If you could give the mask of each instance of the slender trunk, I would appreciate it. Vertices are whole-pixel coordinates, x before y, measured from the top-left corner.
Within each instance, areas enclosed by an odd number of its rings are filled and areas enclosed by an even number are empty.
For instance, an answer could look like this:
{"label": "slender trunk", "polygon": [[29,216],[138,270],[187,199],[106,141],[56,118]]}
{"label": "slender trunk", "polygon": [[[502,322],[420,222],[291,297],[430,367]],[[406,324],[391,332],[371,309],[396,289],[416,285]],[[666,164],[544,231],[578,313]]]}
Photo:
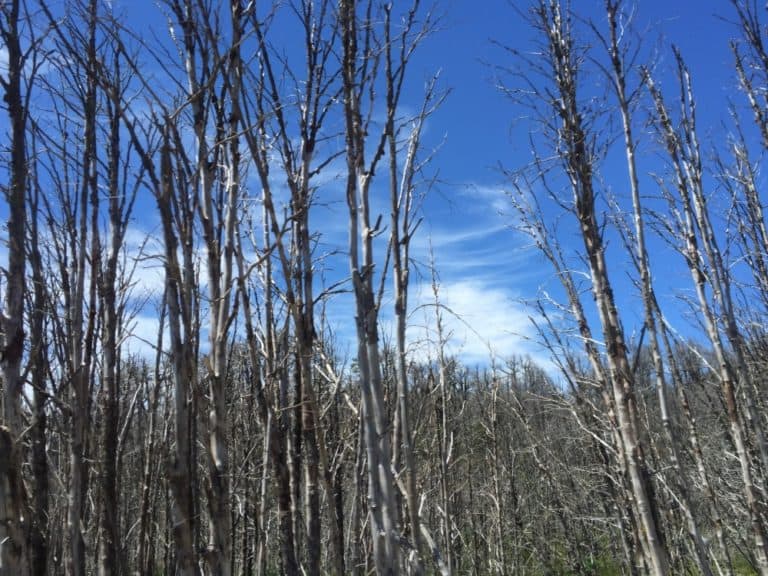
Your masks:
{"label": "slender trunk", "polygon": [[270,444],[276,475],[278,494],[278,511],[281,539],[281,549],[283,561],[282,571],[288,576],[301,574],[299,564],[295,525],[296,513],[292,488],[294,484],[291,466],[291,444],[289,436],[290,431],[285,390],[287,376],[281,373],[276,384],[281,389],[279,393],[282,398],[278,405],[280,411]]}
{"label": "slender trunk", "polygon": [[167,308],[167,303],[164,298],[160,312],[155,363],[153,375],[153,383],[151,390],[147,380],[149,418],[144,449],[144,463],[142,475],[139,511],[139,522],[138,537],[139,547],[137,557],[137,576],[150,576],[154,571],[151,552],[152,542],[151,518],[152,502],[154,490],[152,482],[155,466],[156,432],[157,410],[160,399],[161,384],[164,378],[162,366],[163,335]]}
{"label": "slender trunk", "polygon": [[120,189],[121,147],[120,131],[121,127],[120,78],[119,58],[115,56],[113,81],[118,84],[109,87],[110,92],[109,109],[108,185],[109,225],[109,249],[99,285],[102,320],[102,385],[104,390],[102,456],[102,495],[104,510],[101,519],[101,533],[98,572],[101,576],[109,574],[121,575],[125,567],[121,552],[119,505],[120,500],[118,452],[120,413],[119,407],[120,397],[119,345],[118,336],[122,319],[119,307],[117,290],[119,257],[121,252],[127,223],[132,208],[132,199],[128,198],[121,202],[123,190]]}
{"label": "slender trunk", "polygon": [[30,194],[30,263],[32,271],[33,291],[33,311],[31,315],[31,325],[30,340],[36,343],[33,347],[30,360],[32,364],[31,380],[34,396],[34,418],[31,430],[33,489],[34,500],[32,521],[29,534],[30,571],[33,576],[45,576],[48,570],[49,532],[49,472],[46,442],[47,426],[46,406],[47,402],[46,377],[49,354],[45,341],[45,319],[48,302],[48,295],[39,243],[40,194],[41,190],[36,169],[32,169],[32,175],[34,179],[33,188]]}
{"label": "slender trunk", "polygon": [[272,421],[272,416],[270,411],[267,415],[266,425],[264,428],[264,440],[262,456],[262,474],[260,482],[257,515],[257,529],[256,536],[257,540],[256,549],[256,559],[255,563],[257,576],[262,576],[266,574],[267,538],[267,494],[270,460],[270,448]]}
{"label": "slender trunk", "polygon": [[97,60],[96,45],[97,5],[96,0],[90,0],[88,4],[88,32],[85,63],[86,69],[86,88],[83,103],[84,142],[80,167],[82,181],[78,201],[80,217],[75,258],[76,266],[74,282],[69,311],[69,320],[72,328],[69,341],[73,397],[71,444],[70,448],[71,482],[69,489],[69,509],[68,524],[70,540],[70,553],[68,571],[71,576],[84,576],[86,569],[86,551],[83,533],[89,472],[88,455],[88,434],[90,419],[91,372],[97,309],[97,284],[101,251],[98,229],[99,201],[96,134],[97,94]]}
{"label": "slender trunk", "polygon": [[101,528],[98,573],[102,576],[110,574],[118,575],[122,573],[122,563],[120,559],[120,535],[118,473],[118,458],[117,453],[119,417],[119,380],[117,362],[117,318],[114,297],[114,283],[106,290],[112,293],[105,296],[102,303],[104,316],[103,325],[104,334],[102,358],[103,384],[105,390],[103,412],[102,495],[104,506],[101,518]]}
{"label": "slender trunk", "polygon": [[[406,363],[407,358],[406,341],[410,263],[410,241],[417,225],[412,223],[414,177],[416,170],[416,155],[419,148],[421,134],[435,82],[431,82],[420,114],[409,137],[407,151],[401,177],[398,183],[398,154],[394,114],[389,114],[387,126],[389,162],[391,219],[390,246],[392,257],[396,327],[395,367],[397,383],[397,407],[396,436],[393,446],[393,463],[396,470],[398,465],[398,441],[402,443],[402,456],[406,481],[405,495],[410,525],[410,532],[415,552],[414,574],[418,576],[424,571],[422,559],[423,549],[416,489],[417,473],[413,450],[413,444],[409,406],[409,387]],[[394,81],[391,42],[387,41],[386,56],[387,98],[389,111],[393,108],[394,92]],[[389,34],[389,24],[385,28]]]}
{"label": "slender trunk", "polygon": [[312,384],[306,380],[311,379],[310,373],[312,369],[308,355],[302,355],[299,359],[299,377],[301,381],[301,393],[299,399],[301,406],[300,410],[303,458],[302,459],[304,495],[304,515],[307,555],[307,572],[312,576],[319,576],[321,568],[320,515],[319,454],[316,438],[316,420],[314,408],[313,396],[308,389]]}
{"label": "slender trunk", "polygon": [[[180,267],[177,254],[179,241],[174,230],[175,218],[171,207],[175,204],[174,178],[169,137],[166,126],[160,157],[161,189],[157,191],[157,200],[163,228],[165,248],[166,295],[170,338],[170,355],[173,368],[175,448],[167,473],[172,494],[173,532],[176,548],[178,571],[183,576],[196,576],[200,573],[193,543],[195,539],[195,509],[193,492],[194,442],[192,418],[193,412],[192,386],[196,377],[194,350],[192,299],[196,297],[192,283],[191,244],[183,243],[184,270]],[[188,219],[189,213],[179,215]]]}
{"label": "slender trunk", "polygon": [[548,36],[550,61],[554,71],[556,86],[560,98],[556,101],[556,110],[561,123],[559,130],[563,148],[562,156],[573,194],[575,214],[579,224],[586,257],[591,274],[592,288],[606,347],[606,361],[609,375],[608,382],[617,419],[619,437],[626,460],[626,468],[634,506],[641,526],[641,540],[644,544],[650,570],[656,576],[668,574],[668,560],[655,517],[655,504],[650,495],[649,481],[640,443],[634,399],[634,384],[623,333],[616,308],[611,284],[609,280],[602,234],[597,220],[593,184],[593,158],[589,149],[589,136],[585,130],[577,96],[577,79],[578,65],[571,51],[570,31],[564,21],[559,2],[551,0],[547,4],[542,0],[539,9],[543,28]]}
{"label": "slender trunk", "polygon": [[399,551],[395,542],[396,515],[390,454],[387,414],[384,402],[378,341],[378,312],[373,285],[374,264],[373,245],[374,230],[370,220],[369,189],[373,172],[365,168],[364,144],[365,132],[360,113],[360,95],[357,44],[357,25],[356,2],[352,0],[342,0],[339,9],[343,51],[342,70],[346,134],[347,170],[346,196],[349,213],[349,261],[356,306],[357,355],[363,405],[362,414],[367,454],[371,528],[377,573],[382,576],[399,574]]}
{"label": "slender trunk", "polygon": [[[344,503],[345,493],[350,491],[345,489],[344,480],[344,461],[334,463],[333,468],[328,456],[327,447],[321,455],[321,465],[325,471],[332,517],[329,521],[336,527],[332,531],[332,540],[331,545],[334,550],[334,569],[343,574],[347,572],[348,561],[345,557]],[[330,443],[334,450],[338,450],[338,444],[343,441],[342,436],[338,393],[332,400],[330,411],[329,437],[331,437]]]}
{"label": "slender trunk", "polygon": [[363,495],[365,491],[363,487],[366,479],[365,444],[365,428],[362,416],[362,402],[361,400],[357,414],[356,454],[354,470],[354,487],[352,499],[352,510],[349,515],[350,523],[347,533],[347,537],[351,542],[347,542],[347,548],[350,548],[348,563],[352,572],[356,576],[367,573],[367,555],[361,551],[368,548],[364,545],[363,533],[364,499]]}
{"label": "slender trunk", "polygon": [[[313,277],[313,268],[309,222],[309,184],[310,156],[306,150],[311,144],[306,144],[304,157],[301,164],[300,186],[293,189],[296,252],[294,256],[297,261],[295,287],[291,294],[294,304],[294,320],[296,336],[298,373],[301,393],[298,399],[301,404],[300,414],[301,424],[304,479],[305,529],[306,537],[308,572],[312,576],[319,576],[321,568],[321,522],[320,499],[320,455],[318,435],[318,418],[314,388],[312,360],[315,342]],[[332,521],[329,527],[333,530],[336,526]]]}
{"label": "slender trunk", "polygon": [[23,382],[21,373],[24,351],[24,311],[26,260],[25,241],[27,213],[25,200],[28,184],[26,138],[27,114],[22,93],[22,79],[24,60],[20,43],[20,0],[12,0],[0,10],[0,16],[7,20],[2,27],[2,39],[7,52],[6,77],[3,81],[4,99],[11,127],[9,185],[7,192],[8,212],[7,222],[8,262],[3,310],[0,319],[1,348],[0,361],[4,390],[2,424],[0,431],[0,526],[0,538],[4,543],[0,552],[0,570],[4,573],[25,575],[29,572],[25,538],[25,500],[21,470],[22,458],[19,440],[23,427],[21,401]]}
{"label": "slender trunk", "polygon": [[606,5],[610,30],[609,50],[613,69],[613,85],[621,112],[626,159],[634,212],[636,261],[640,276],[645,326],[649,338],[662,423],[669,446],[672,465],[675,475],[674,484],[677,489],[695,552],[697,563],[704,576],[712,576],[705,547],[699,526],[692,512],[692,507],[680,463],[678,439],[670,423],[664,363],[661,354],[658,338],[654,303],[655,299],[645,238],[645,228],[641,203],[640,188],[636,167],[635,146],[629,102],[626,95],[626,80],[623,60],[618,42],[617,19],[618,2],[607,0]]}
{"label": "slender trunk", "polygon": [[[439,406],[437,413],[437,420],[440,466],[440,496],[442,512],[442,522],[443,550],[448,576],[453,572],[452,517],[452,509],[451,494],[449,486],[449,444],[452,440],[452,434],[449,428],[449,395],[446,370],[445,346],[446,346],[438,284],[434,264],[432,270],[432,288],[434,300],[437,337],[437,352],[438,386],[440,391]],[[506,573],[506,562],[504,558],[504,539],[499,540],[502,573]],[[496,503],[499,508],[499,530],[501,531],[502,516],[501,511],[501,499]],[[495,408],[494,403],[494,426],[496,425]],[[494,478],[495,486],[498,481],[498,474]],[[495,465],[498,466],[498,460],[495,453]],[[499,472],[497,467],[494,472]]]}
{"label": "slender trunk", "polygon": [[504,576],[508,573],[503,525],[504,517],[506,512],[504,504],[504,497],[502,493],[501,482],[501,475],[502,471],[500,461],[500,456],[498,432],[498,392],[496,383],[494,383],[492,392],[490,420],[491,418],[491,436],[492,450],[490,451],[492,459],[494,502],[496,509],[497,522],[495,527],[496,551],[497,564],[498,568],[496,572]]}

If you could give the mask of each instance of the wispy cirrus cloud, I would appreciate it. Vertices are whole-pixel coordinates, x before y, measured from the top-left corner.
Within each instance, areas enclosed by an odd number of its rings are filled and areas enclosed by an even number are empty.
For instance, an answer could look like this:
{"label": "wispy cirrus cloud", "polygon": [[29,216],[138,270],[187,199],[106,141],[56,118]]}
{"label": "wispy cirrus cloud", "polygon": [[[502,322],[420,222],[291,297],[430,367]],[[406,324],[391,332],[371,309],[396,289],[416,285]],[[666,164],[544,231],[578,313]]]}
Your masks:
{"label": "wispy cirrus cloud", "polygon": [[436,324],[436,315],[438,308],[441,315],[447,352],[460,358],[469,365],[488,365],[495,359],[500,360],[513,356],[529,356],[543,364],[547,362],[547,356],[536,343],[534,329],[531,323],[530,312],[512,289],[491,286],[486,280],[469,278],[462,280],[439,284],[437,294],[437,302],[431,284],[422,283],[416,287],[414,309],[409,337],[413,347],[421,351],[419,355],[436,356],[438,340]]}

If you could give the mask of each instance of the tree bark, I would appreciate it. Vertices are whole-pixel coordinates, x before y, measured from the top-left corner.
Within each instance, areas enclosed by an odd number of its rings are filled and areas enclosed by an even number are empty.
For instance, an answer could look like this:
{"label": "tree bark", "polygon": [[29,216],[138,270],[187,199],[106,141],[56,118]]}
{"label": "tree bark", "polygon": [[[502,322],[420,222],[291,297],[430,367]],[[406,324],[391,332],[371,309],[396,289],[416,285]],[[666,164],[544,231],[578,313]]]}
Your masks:
{"label": "tree bark", "polygon": [[0,519],[0,540],[6,542],[0,551],[0,571],[5,574],[17,574],[25,576],[29,570],[25,538],[25,500],[21,468],[22,460],[20,441],[23,426],[21,400],[23,381],[21,373],[24,351],[24,312],[26,261],[25,241],[27,216],[26,201],[28,178],[26,131],[28,114],[22,89],[22,78],[25,62],[21,45],[21,0],[13,0],[3,4],[0,14],[3,20],[0,24],[0,33],[7,52],[7,77],[0,79],[11,127],[9,185],[7,193],[8,211],[7,225],[8,243],[8,263],[3,310],[0,316],[0,368],[2,372],[4,396],[3,426],[0,430]]}

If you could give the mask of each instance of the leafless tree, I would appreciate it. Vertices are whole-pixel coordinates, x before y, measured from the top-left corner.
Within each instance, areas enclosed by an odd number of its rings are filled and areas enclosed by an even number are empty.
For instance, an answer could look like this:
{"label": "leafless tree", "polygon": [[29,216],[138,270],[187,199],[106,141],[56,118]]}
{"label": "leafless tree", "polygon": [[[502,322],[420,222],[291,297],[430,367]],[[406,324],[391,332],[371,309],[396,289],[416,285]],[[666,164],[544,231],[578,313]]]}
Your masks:
{"label": "leafless tree", "polygon": [[[55,67],[55,76],[62,84],[47,83],[51,97],[61,102],[55,107],[58,117],[40,133],[46,149],[45,177],[53,183],[54,194],[44,198],[54,263],[58,268],[61,293],[60,307],[61,319],[56,319],[54,331],[60,339],[59,360],[63,374],[62,386],[69,391],[68,413],[71,423],[70,450],[70,475],[68,502],[68,548],[66,556],[67,573],[85,575],[87,563],[86,534],[88,530],[87,499],[92,469],[90,462],[94,448],[89,434],[93,392],[95,388],[95,362],[99,325],[98,289],[101,266],[101,238],[99,230],[101,169],[98,148],[99,128],[97,118],[100,92],[97,35],[97,2],[91,1],[73,6],[72,17],[64,20],[56,19],[45,4],[41,6],[55,33],[56,50],[63,58]],[[82,142],[66,137],[62,140],[54,132],[59,129],[66,134],[69,129],[82,130]]]}
{"label": "leafless tree", "polygon": [[8,266],[5,272],[5,295],[0,320],[0,334],[2,338],[0,357],[3,382],[3,418],[0,433],[1,450],[0,463],[0,515],[2,519],[0,538],[3,542],[0,552],[0,570],[7,574],[28,574],[25,527],[26,505],[21,467],[22,457],[20,440],[23,428],[21,400],[23,383],[22,370],[24,351],[24,303],[25,299],[26,251],[25,243],[27,216],[26,200],[28,179],[27,135],[30,85],[25,80],[25,72],[33,61],[23,43],[22,26],[26,16],[26,5],[19,0],[3,4],[0,10],[0,36],[7,52],[7,68],[1,80],[11,130],[8,169],[10,181],[3,191],[8,207]]}
{"label": "leafless tree", "polygon": [[608,0],[606,4],[608,33],[604,35],[595,29],[610,57],[610,68],[606,69],[618,106],[621,116],[628,177],[632,200],[634,228],[631,233],[633,245],[628,248],[638,270],[644,314],[644,328],[648,338],[654,369],[660,414],[669,447],[670,459],[676,475],[672,480],[679,497],[679,501],[683,510],[696,554],[697,565],[702,574],[712,575],[700,527],[692,512],[692,504],[686,481],[680,466],[680,454],[679,439],[671,424],[670,408],[667,398],[668,384],[665,375],[667,371],[663,359],[657,325],[658,301],[653,287],[646,238],[646,230],[635,151],[637,145],[633,129],[634,121],[632,115],[642,84],[633,89],[629,89],[627,73],[635,63],[627,62],[627,51],[632,48],[621,44],[626,35],[629,15],[620,2]]}
{"label": "leafless tree", "polygon": [[[660,89],[648,73],[646,77],[655,105],[658,130],[668,154],[672,173],[672,185],[677,195],[664,188],[673,216],[668,225],[670,232],[685,239],[679,248],[690,270],[706,332],[716,357],[717,369],[727,413],[731,437],[739,459],[746,501],[748,506],[759,566],[762,573],[768,572],[768,552],[765,527],[758,505],[760,488],[755,482],[754,464],[747,448],[747,432],[743,425],[745,417],[749,423],[760,458],[759,466],[765,467],[765,443],[762,430],[762,423],[755,418],[751,395],[741,333],[738,327],[732,296],[732,277],[722,256],[704,189],[701,156],[696,128],[696,109],[690,76],[680,54],[675,52],[681,89],[680,103],[682,126],[680,133],[675,129]],[[740,406],[736,391],[737,383],[741,383],[745,402]],[[726,351],[724,339],[732,348],[732,356]]]}
{"label": "leafless tree", "polygon": [[[542,122],[552,139],[550,143],[572,195],[571,202],[556,200],[574,216],[583,244],[583,257],[588,266],[591,287],[605,347],[604,353],[597,353],[578,294],[568,277],[561,275],[574,313],[600,385],[607,392],[606,407],[615,417],[614,428],[615,444],[626,479],[644,558],[652,574],[667,574],[669,569],[669,561],[658,523],[657,505],[653,498],[638,418],[634,379],[624,332],[616,306],[606,258],[602,227],[599,221],[595,172],[600,158],[600,145],[592,128],[590,113],[580,99],[581,82],[580,67],[582,59],[573,31],[573,17],[568,8],[555,1],[536,2],[532,9],[534,24],[541,34],[543,43],[542,61],[528,62],[547,84],[542,87],[529,80],[527,88],[534,94],[531,98],[541,99],[549,109],[542,112]],[[534,220],[526,219],[525,226],[541,246],[543,228]],[[545,247],[545,252],[558,258],[559,247]],[[536,162],[535,170],[542,170],[541,162]],[[546,177],[546,172],[539,172],[539,176]]]}
{"label": "leafless tree", "polygon": [[[374,250],[374,239],[380,232],[381,219],[372,214],[370,195],[374,174],[387,149],[387,139],[395,125],[393,119],[397,114],[408,62],[420,39],[430,26],[429,14],[420,22],[419,3],[415,2],[404,13],[400,42],[395,42],[392,33],[392,5],[383,6],[380,16],[373,12],[380,9],[371,2],[358,4],[354,1],[341,1],[339,7],[339,24],[342,47],[342,77],[346,148],[346,199],[349,212],[349,260],[355,301],[358,348],[357,356],[363,408],[362,414],[366,447],[371,525],[375,565],[378,574],[398,574],[400,564],[396,530],[398,523],[390,456],[391,452],[388,417],[384,398],[379,341],[378,303],[375,286],[376,256]],[[372,133],[372,118],[377,90],[377,72],[383,46],[387,63],[383,89],[387,94],[385,114],[388,120],[379,134]],[[379,16],[383,19],[383,32],[379,33],[370,23]],[[395,58],[390,51],[392,43],[399,48],[399,55]]]}
{"label": "leafless tree", "polygon": [[[732,0],[734,74],[745,100],[727,109],[731,132],[708,158],[697,128],[693,81],[678,53],[674,105],[661,72],[643,68],[647,43],[632,36],[633,8],[621,0],[604,0],[606,19],[589,20],[574,3],[534,0],[526,14],[540,41],[534,50],[512,50],[505,91],[530,112],[524,119],[534,160],[521,170],[508,170],[516,224],[551,266],[555,289],[540,294],[530,309],[536,335],[553,355],[546,369],[510,350],[495,350],[485,365],[469,367],[453,352],[451,320],[434,270],[431,361],[412,353],[413,287],[424,194],[438,181],[429,174],[432,114],[446,96],[430,71],[422,88],[413,82],[418,46],[438,23],[433,9],[418,0],[400,5],[372,0],[297,0],[273,3],[166,0],[154,8],[164,21],[149,33],[113,5],[92,0],[2,3],[0,33],[8,63],[1,72],[8,131],[4,192],[8,217],[1,328],[3,414],[0,429],[0,574],[429,574],[701,573],[727,575],[766,571],[766,402],[760,390],[765,376],[766,240],[760,166],[764,149],[765,16],[752,1]],[[685,303],[701,334],[673,325],[678,311],[664,296],[659,245],[692,272]],[[337,204],[344,206],[345,247],[326,226]],[[157,271],[160,289],[142,282]],[[617,282],[625,271],[634,291]],[[392,304],[392,341],[386,334]]]}

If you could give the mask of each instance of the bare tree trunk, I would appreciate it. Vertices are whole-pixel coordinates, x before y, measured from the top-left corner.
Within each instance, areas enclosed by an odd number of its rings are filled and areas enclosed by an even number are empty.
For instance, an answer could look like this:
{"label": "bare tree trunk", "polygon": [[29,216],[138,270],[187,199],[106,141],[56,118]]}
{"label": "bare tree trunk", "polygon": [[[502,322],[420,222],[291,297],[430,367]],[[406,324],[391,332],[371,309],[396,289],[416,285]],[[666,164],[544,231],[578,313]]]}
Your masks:
{"label": "bare tree trunk", "polygon": [[102,495],[104,510],[101,519],[101,531],[98,572],[101,576],[122,574],[126,567],[121,553],[120,486],[118,450],[120,419],[120,345],[118,336],[124,321],[120,299],[126,295],[118,292],[119,272],[119,257],[124,248],[124,240],[136,195],[137,185],[120,181],[123,159],[120,134],[122,119],[122,83],[119,52],[115,52],[110,78],[103,71],[100,79],[108,92],[106,104],[109,115],[107,173],[109,226],[108,249],[99,284],[101,313],[102,385],[104,390],[102,456]]}
{"label": "bare tree trunk", "polygon": [[[250,123],[246,112],[244,119],[245,135],[264,190],[265,219],[282,272],[282,288],[292,322],[295,346],[295,392],[297,407],[289,468],[292,472],[293,534],[296,550],[301,533],[298,525],[300,501],[303,501],[304,531],[308,572],[318,575],[321,568],[321,517],[320,483],[324,483],[328,504],[326,509],[331,536],[330,561],[336,572],[343,571],[343,549],[332,503],[332,491],[316,393],[313,359],[316,346],[314,276],[313,233],[309,223],[314,186],[311,180],[330,159],[316,159],[319,138],[323,135],[325,117],[335,97],[331,71],[327,69],[333,45],[326,37],[331,3],[325,0],[320,2],[303,1],[297,5],[296,15],[305,32],[306,77],[296,95],[283,96],[280,81],[273,67],[272,48],[264,37],[263,24],[254,13],[251,19],[260,49],[259,55],[264,72],[254,99],[262,119]],[[273,203],[269,159],[263,152],[270,146],[277,150],[290,196],[290,220],[281,225]],[[297,97],[297,136],[290,132],[294,118],[287,112]],[[271,117],[267,124],[262,117],[267,109]]]}
{"label": "bare tree trunk", "polygon": [[365,470],[365,439],[364,424],[362,416],[362,400],[359,405],[360,407],[356,413],[357,419],[357,427],[354,468],[354,488],[352,494],[352,510],[349,515],[350,521],[347,531],[347,538],[352,541],[347,543],[347,547],[350,548],[348,564],[353,575],[367,574],[367,554],[363,554],[363,550],[368,548],[364,545],[363,530],[364,502],[363,495],[366,475]]}
{"label": "bare tree trunk", "polygon": [[[164,141],[160,151],[160,188],[156,193],[163,229],[165,248],[166,292],[170,338],[170,352],[173,369],[175,421],[175,450],[173,460],[169,465],[168,476],[173,498],[173,527],[179,573],[185,576],[197,576],[199,571],[196,551],[193,546],[196,522],[193,490],[194,440],[192,433],[192,389],[196,376],[195,340],[196,332],[194,312],[197,299],[191,255],[192,244],[191,240],[193,209],[178,199],[174,188],[175,176],[173,172],[169,127],[165,126],[163,137]],[[174,223],[177,217],[184,224],[182,242],[183,270],[178,261],[179,241],[174,230]],[[175,205],[178,215],[172,211]]]}
{"label": "bare tree trunk", "polygon": [[[238,289],[243,312],[250,361],[256,373],[263,374],[263,381],[255,385],[258,396],[259,414],[265,436],[263,459],[264,464],[257,520],[259,541],[256,561],[258,574],[264,574],[267,570],[266,526],[267,504],[267,464],[271,463],[274,470],[277,499],[280,552],[283,572],[290,576],[300,574],[295,545],[291,507],[290,472],[287,457],[287,431],[285,425],[286,410],[279,404],[281,363],[278,354],[286,353],[278,340],[273,301],[273,276],[270,256],[275,222],[270,190],[265,186],[263,190],[263,236],[265,257],[261,260],[263,264],[264,304],[264,348],[262,353],[253,324],[253,316],[248,288],[248,277],[244,255],[241,245],[236,251],[238,271]],[[267,149],[259,147],[251,134],[246,133],[246,140],[263,182],[268,182],[268,163],[265,156]],[[259,359],[261,353],[264,357],[263,364]]]}
{"label": "bare tree trunk", "polygon": [[[433,263],[432,270],[432,290],[434,299],[435,315],[435,323],[437,335],[437,385],[440,391],[439,407],[437,411],[437,422],[440,465],[439,470],[440,498],[442,513],[442,546],[445,557],[446,571],[448,576],[453,572],[453,558],[452,529],[453,516],[449,478],[450,445],[452,442],[452,433],[449,429],[449,395],[446,371],[447,365],[445,354],[445,347],[447,343],[444,328],[437,275]],[[504,548],[505,538],[499,538],[500,562],[503,574],[507,572]],[[499,536],[501,536],[502,515],[502,499],[497,489],[497,506],[499,510]],[[495,472],[494,485],[498,489],[498,451],[494,455]],[[494,413],[493,427],[496,427],[497,420]],[[494,404],[496,399],[494,390]]]}
{"label": "bare tree trunk", "polygon": [[156,434],[157,412],[160,395],[161,385],[165,377],[162,365],[163,337],[167,307],[167,303],[164,296],[159,313],[159,322],[156,353],[152,385],[151,389],[147,381],[149,407],[149,423],[146,432],[146,441],[144,447],[144,466],[142,472],[141,489],[139,509],[139,527],[138,532],[139,548],[137,556],[137,576],[150,576],[154,571],[151,552],[152,546],[151,514],[154,489],[152,483],[155,466]]}
{"label": "bare tree trunk", "polygon": [[636,265],[639,271],[644,314],[644,321],[649,340],[656,381],[656,386],[662,423],[669,446],[671,460],[675,475],[674,485],[678,492],[694,549],[698,566],[704,576],[712,576],[706,550],[698,523],[693,515],[691,502],[683,473],[680,466],[679,441],[670,423],[669,409],[667,399],[667,382],[665,376],[665,368],[659,344],[656,322],[655,296],[652,284],[648,252],[646,247],[644,218],[635,156],[635,142],[632,129],[631,104],[627,96],[626,79],[622,49],[619,43],[619,38],[617,17],[621,9],[621,1],[606,0],[606,8],[610,30],[607,46],[611,60],[613,74],[611,79],[621,115],[628,175],[634,212],[634,238],[635,246],[629,248],[634,252]]}
{"label": "bare tree trunk", "polygon": [[639,440],[633,395],[634,387],[623,334],[616,309],[605,258],[605,249],[595,211],[591,154],[587,135],[584,130],[576,96],[576,79],[577,65],[570,51],[571,40],[566,20],[570,17],[562,14],[559,3],[551,0],[547,6],[541,1],[538,10],[543,28],[549,30],[548,35],[550,59],[555,75],[560,98],[556,105],[561,122],[560,134],[563,139],[563,158],[574,196],[575,209],[591,274],[593,294],[596,302],[607,350],[606,358],[612,395],[617,417],[619,434],[626,459],[628,478],[638,519],[642,527],[642,536],[651,572],[658,576],[668,573],[668,557],[661,541],[654,510],[655,505],[649,494],[648,477]]}
{"label": "bare tree trunk", "polygon": [[32,170],[33,188],[30,192],[30,264],[32,272],[34,310],[31,315],[30,341],[36,343],[32,348],[30,361],[32,365],[31,380],[34,396],[34,418],[31,432],[32,438],[33,510],[33,516],[30,528],[29,541],[30,571],[33,576],[46,576],[48,571],[49,501],[49,470],[46,444],[47,426],[46,403],[47,405],[46,372],[48,368],[49,352],[46,342],[45,319],[48,308],[48,294],[39,242],[41,235],[39,229],[41,189],[36,169]]}
{"label": "bare tree trunk", "polygon": [[[388,114],[387,138],[388,142],[391,217],[390,246],[393,270],[396,355],[395,368],[397,383],[397,406],[396,435],[393,441],[393,468],[397,470],[399,455],[398,439],[402,444],[402,449],[406,482],[405,496],[410,524],[410,532],[416,554],[413,574],[420,575],[423,571],[423,548],[416,489],[417,473],[413,450],[412,425],[409,413],[409,387],[407,369],[406,331],[407,327],[411,240],[420,222],[413,220],[415,185],[414,179],[419,167],[416,156],[419,151],[423,125],[434,106],[438,105],[443,99],[435,94],[436,76],[428,85],[423,105],[408,138],[404,165],[399,173],[397,131],[394,113]],[[388,109],[393,111],[398,79],[394,72],[391,37],[386,41],[386,68]],[[385,14],[388,20],[391,15],[389,11]],[[401,58],[399,65],[406,64]],[[385,30],[389,33],[388,23]]]}
{"label": "bare tree trunk", "polygon": [[[399,574],[399,555],[393,534],[397,525],[390,457],[389,437],[384,402],[378,344],[378,330],[377,311],[373,286],[374,260],[372,239],[376,231],[370,220],[370,207],[368,195],[373,170],[365,166],[365,130],[360,110],[360,101],[363,89],[359,82],[365,78],[366,63],[360,64],[358,52],[357,6],[355,0],[341,0],[339,10],[343,55],[342,67],[347,153],[347,174],[346,195],[349,212],[349,257],[356,309],[357,355],[363,405],[362,413],[365,429],[365,439],[367,454],[371,531],[377,573],[382,576]],[[381,155],[380,149],[374,157],[372,168]]]}
{"label": "bare tree trunk", "polygon": [[496,564],[498,568],[497,572],[504,576],[508,573],[508,564],[506,555],[503,525],[503,518],[506,512],[504,504],[504,499],[501,488],[501,472],[498,427],[498,393],[497,384],[494,382],[491,394],[491,408],[489,416],[491,423],[491,449],[488,454],[492,459],[492,465],[494,505],[497,513],[497,520],[495,528],[496,552]]}
{"label": "bare tree trunk", "polygon": [[97,24],[97,0],[89,0],[85,10],[87,33],[83,38],[85,54],[80,61],[85,73],[85,89],[82,102],[82,117],[84,132],[84,142],[79,169],[80,183],[79,197],[75,201],[79,218],[76,230],[72,230],[74,245],[73,259],[75,267],[68,304],[68,319],[70,330],[68,337],[69,359],[72,382],[72,434],[70,442],[71,482],[69,489],[68,525],[70,541],[68,572],[71,576],[84,576],[86,572],[87,553],[84,537],[84,521],[90,466],[87,458],[91,397],[91,375],[97,319],[97,286],[101,252],[98,225],[99,210],[97,128],[98,67],[96,42]]}
{"label": "bare tree trunk", "polygon": [[25,243],[27,214],[26,203],[28,172],[26,142],[27,110],[21,84],[25,61],[21,46],[21,0],[13,0],[0,7],[0,35],[7,51],[7,63],[4,77],[0,79],[11,128],[10,184],[6,196],[8,204],[7,236],[8,240],[8,266],[6,275],[5,300],[0,316],[0,365],[3,381],[3,418],[0,432],[0,538],[4,543],[0,552],[0,573],[25,576],[29,571],[25,538],[25,499],[21,469],[22,459],[20,441],[23,426],[21,400],[23,381],[21,374],[24,351],[24,313],[26,258]]}
{"label": "bare tree trunk", "polygon": [[[207,293],[210,303],[209,336],[210,352],[207,358],[207,368],[211,408],[208,414],[208,517],[209,536],[206,560],[214,576],[229,576],[232,556],[229,463],[227,436],[227,404],[226,393],[229,328],[232,322],[231,316],[233,255],[240,181],[238,139],[234,135],[238,121],[235,102],[226,122],[224,104],[215,100],[213,83],[218,75],[225,77],[234,72],[226,81],[231,87],[229,97],[237,99],[240,93],[238,52],[233,52],[232,69],[224,68],[218,45],[220,34],[215,6],[184,0],[183,4],[173,0],[171,7],[183,32],[183,56],[187,79],[187,100],[190,108],[195,139],[195,154],[185,171],[195,176],[191,185],[194,194],[200,193],[196,205],[201,226],[208,273]],[[234,34],[240,31],[239,6],[231,5]],[[214,125],[215,145],[209,146],[209,123]],[[223,187],[220,198],[214,199],[214,188]]]}
{"label": "bare tree trunk", "polygon": [[[375,27],[371,26],[373,2],[362,8],[367,25],[358,27],[358,3],[354,0],[342,0],[339,4],[338,23],[342,45],[341,76],[344,107],[346,150],[346,199],[349,212],[349,259],[355,302],[358,347],[357,356],[361,385],[362,407],[367,457],[371,528],[376,569],[379,574],[398,574],[400,566],[400,554],[396,540],[397,514],[391,465],[388,411],[385,405],[378,338],[379,320],[379,304],[374,287],[376,261],[373,242],[380,226],[380,217],[373,221],[369,195],[372,180],[379,162],[384,155],[394,122],[409,58],[419,41],[431,26],[428,14],[418,30],[415,24],[419,5],[415,1],[404,14],[402,27],[396,38],[391,35],[391,4],[383,7],[383,35],[378,39]],[[387,122],[378,137],[373,137],[370,157],[365,157],[374,97],[379,45],[383,46],[386,60]],[[397,46],[397,58],[393,58],[392,46]]]}

